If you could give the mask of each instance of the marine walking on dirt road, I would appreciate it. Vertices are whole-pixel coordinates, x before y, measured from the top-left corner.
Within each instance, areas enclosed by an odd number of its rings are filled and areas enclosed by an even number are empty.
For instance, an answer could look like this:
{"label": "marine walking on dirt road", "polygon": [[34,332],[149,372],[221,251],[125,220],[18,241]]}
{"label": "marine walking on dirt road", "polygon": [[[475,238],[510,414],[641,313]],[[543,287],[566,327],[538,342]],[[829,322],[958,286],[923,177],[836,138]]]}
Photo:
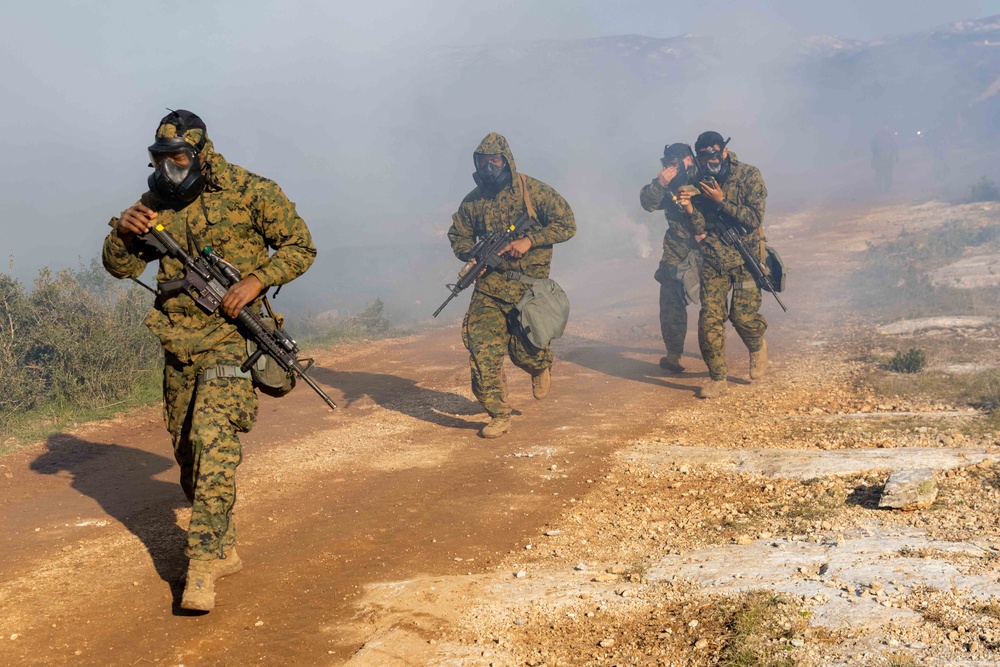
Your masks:
{"label": "marine walking on dirt road", "polygon": [[[214,148],[201,117],[180,109],[162,118],[149,151],[153,171],[148,180],[149,190],[110,224],[113,228],[103,243],[103,263],[108,272],[119,278],[138,278],[150,261],[159,261],[157,297],[145,323],[164,346],[164,416],[180,471],[180,484],[192,507],[185,552],[189,562],[181,608],[206,612],[215,606],[214,580],[241,570],[242,562],[236,551],[236,533],[232,515],[236,499],[236,470],[243,456],[238,432],[249,432],[256,420],[258,401],[249,373],[240,368],[248,358],[247,340],[234,321],[246,305],[258,312],[266,289],[286,283],[306,272],[317,253],[307,226],[278,185],[225,160]],[[148,242],[148,233],[154,226],[167,232],[195,257],[207,246],[238,270],[242,278],[228,288],[218,308],[208,313],[184,291],[170,288],[186,277],[183,262],[162,253]]]}
{"label": "marine walking on dirt road", "polygon": [[700,274],[701,255],[692,230],[691,217],[678,203],[677,194],[682,188],[692,188],[698,174],[691,146],[681,143],[674,143],[665,147],[661,160],[662,168],[653,180],[640,190],[640,204],[648,212],[662,210],[668,224],[663,240],[663,253],[654,278],[660,284],[659,299],[659,318],[661,333],[667,353],[659,362],[661,368],[674,373],[682,373],[684,369],[681,363],[688,322],[687,305],[700,301]]}
{"label": "marine walking on dirt road", "polygon": [[470,353],[472,391],[492,420],[480,430],[484,438],[498,438],[510,429],[512,408],[507,401],[503,365],[508,354],[514,364],[531,375],[533,396],[540,400],[545,398],[550,389],[553,354],[546,341],[539,347],[532,344],[518,318],[517,305],[535,284],[548,278],[552,259],[552,245],[570,240],[576,232],[576,223],[570,206],[551,186],[518,172],[508,143],[502,135],[493,132],[484,138],[473,153],[476,187],[463,199],[447,234],[455,255],[464,262],[469,262],[477,241],[522,224],[526,215],[536,222],[526,227],[526,232],[499,252],[499,266],[489,268],[478,277],[462,329],[463,342]]}
{"label": "marine walking on dirt road", "polygon": [[759,313],[762,298],[760,289],[737,249],[723,241],[726,230],[734,230],[751,251],[759,252],[762,262],[765,256],[763,221],[767,191],[759,169],[739,160],[719,133],[709,130],[698,137],[695,147],[699,176],[697,196],[688,190],[677,196],[679,204],[691,217],[692,230],[701,249],[703,260],[701,270],[701,306],[698,325],[699,347],[711,375],[699,392],[700,398],[716,398],[728,390],[724,322],[729,319],[750,353],[750,379],[762,378],[768,367],[768,350],[764,336],[767,326],[765,318]]}

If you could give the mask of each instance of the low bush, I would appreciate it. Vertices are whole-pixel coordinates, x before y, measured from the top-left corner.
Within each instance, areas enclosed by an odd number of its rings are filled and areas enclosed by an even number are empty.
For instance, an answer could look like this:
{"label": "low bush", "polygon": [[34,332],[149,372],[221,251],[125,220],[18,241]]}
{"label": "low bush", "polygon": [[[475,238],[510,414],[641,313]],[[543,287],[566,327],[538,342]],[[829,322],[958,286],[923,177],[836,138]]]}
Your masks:
{"label": "low bush", "polygon": [[120,282],[106,275],[96,262],[88,268],[55,273],[43,268],[29,293],[18,280],[0,273],[0,387],[0,432],[4,432],[11,421],[33,410],[52,407],[95,409],[125,399],[161,365],[160,344],[142,323],[152,303],[150,295],[130,283]]}
{"label": "low bush", "polygon": [[905,353],[897,352],[887,365],[888,370],[899,373],[918,373],[926,367],[927,363],[927,358],[924,351],[916,348],[912,348]]}
{"label": "low bush", "polygon": [[981,179],[970,187],[970,191],[969,202],[985,202],[1000,201],[1000,189],[995,182],[983,175]]}

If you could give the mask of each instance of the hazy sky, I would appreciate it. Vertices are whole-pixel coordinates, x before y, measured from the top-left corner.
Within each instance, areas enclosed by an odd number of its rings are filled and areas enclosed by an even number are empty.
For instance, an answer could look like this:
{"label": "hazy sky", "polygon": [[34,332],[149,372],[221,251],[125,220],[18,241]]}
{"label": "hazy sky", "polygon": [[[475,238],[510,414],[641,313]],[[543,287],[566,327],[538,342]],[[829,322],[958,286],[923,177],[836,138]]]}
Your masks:
{"label": "hazy sky", "polygon": [[[563,39],[629,34],[669,37],[686,33],[739,32],[741,42],[753,46],[758,32],[769,40],[781,35],[833,34],[865,40],[926,29],[959,20],[1000,14],[1000,1],[839,0],[835,2],[701,2],[561,0],[473,3],[458,0],[357,2],[289,1],[268,3],[255,0],[151,2],[140,0],[6,2],[0,12],[0,88],[4,102],[0,115],[4,159],[0,163],[0,257],[14,256],[14,275],[29,280],[41,265],[60,267],[97,255],[107,220],[137,199],[147,176],[145,149],[166,106],[183,106],[203,115],[219,150],[236,162],[276,179],[293,197],[321,243],[351,244],[354,235],[348,219],[333,223],[339,205],[355,211],[365,202],[350,202],[355,184],[406,173],[406,156],[373,154],[360,138],[380,130],[364,125],[412,106],[400,90],[383,85],[389,75],[422,48],[445,45],[463,46],[520,40]],[[442,229],[449,224],[448,214],[471,185],[468,155],[462,154],[462,167],[442,176],[440,202],[426,210],[406,212],[415,217],[441,216]],[[394,203],[391,177],[379,197],[379,207],[404,209],[407,202]],[[435,132],[432,115],[413,131]]]}

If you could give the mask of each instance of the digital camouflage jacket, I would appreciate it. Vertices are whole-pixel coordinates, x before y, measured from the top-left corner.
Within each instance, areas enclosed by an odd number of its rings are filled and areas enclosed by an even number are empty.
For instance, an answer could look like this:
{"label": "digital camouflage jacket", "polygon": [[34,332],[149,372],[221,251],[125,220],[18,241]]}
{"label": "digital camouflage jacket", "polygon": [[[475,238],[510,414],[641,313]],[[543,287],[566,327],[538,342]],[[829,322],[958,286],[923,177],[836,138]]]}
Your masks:
{"label": "digital camouflage jacket", "polygon": [[663,253],[661,262],[674,266],[682,262],[687,256],[691,249],[697,249],[698,245],[694,240],[691,225],[691,216],[682,210],[673,200],[671,192],[660,184],[658,178],[654,178],[651,183],[643,187],[640,193],[640,203],[644,210],[651,212],[658,210],[662,210],[668,223],[663,240]]}
{"label": "digital camouflage jacket", "polygon": [[[538,223],[525,234],[532,242],[531,249],[520,259],[508,258],[497,271],[493,271],[477,280],[476,289],[484,294],[516,304],[527,289],[524,283],[508,280],[503,274],[508,271],[515,271],[534,278],[547,278],[550,272],[553,244],[564,242],[573,237],[576,231],[574,215],[568,203],[550,186],[529,176],[525,176],[530,200],[537,213]],[[515,222],[526,210],[523,194],[514,159],[506,140],[501,134],[491,133],[484,138],[475,152],[479,154],[501,154],[505,156],[512,172],[511,182],[492,198],[477,187],[464,198],[453,218],[453,223],[447,234],[455,254],[461,261],[468,261],[470,251],[477,240],[489,232],[499,232]]]}
{"label": "digital camouflage jacket", "polygon": [[722,204],[716,204],[703,195],[693,198],[694,213],[691,217],[694,234],[708,233],[700,245],[704,258],[719,270],[726,271],[742,265],[743,261],[737,250],[724,244],[717,234],[723,227],[738,222],[750,232],[744,236],[744,242],[751,251],[758,249],[764,237],[762,228],[767,192],[762,176],[756,167],[740,162],[734,153],[729,152],[729,173],[721,184],[725,197]]}
{"label": "digital camouflage jacket", "polygon": [[[180,209],[172,208],[151,190],[140,197],[141,203],[158,212],[157,222],[194,256],[209,245],[244,276],[255,275],[265,288],[287,283],[305,272],[313,262],[317,252],[306,224],[278,185],[225,160],[207,141],[200,157],[209,165],[208,184],[199,198]],[[205,351],[244,344],[235,324],[220,312],[206,314],[186,293],[158,296],[144,323],[160,340],[165,350],[186,364],[195,355]],[[137,239],[133,239],[127,246],[113,230],[104,241],[102,259],[107,271],[118,278],[138,277],[150,261],[159,260],[158,283],[183,278],[182,263],[172,258],[163,256]],[[113,218],[109,224],[114,227],[119,219]]]}

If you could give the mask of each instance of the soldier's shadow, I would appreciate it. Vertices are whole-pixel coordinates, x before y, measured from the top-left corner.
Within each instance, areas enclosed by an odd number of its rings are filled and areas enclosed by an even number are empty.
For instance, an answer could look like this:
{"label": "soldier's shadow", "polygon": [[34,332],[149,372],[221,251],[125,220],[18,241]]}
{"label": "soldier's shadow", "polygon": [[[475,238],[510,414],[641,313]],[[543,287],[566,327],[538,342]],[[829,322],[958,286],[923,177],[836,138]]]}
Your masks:
{"label": "soldier's shadow", "polygon": [[[671,375],[654,363],[635,358],[631,355],[659,354],[659,350],[629,347],[602,343],[598,341],[588,341],[594,344],[577,346],[559,352],[560,358],[603,374],[685,392],[696,392],[698,387],[673,381],[680,378],[708,378],[707,372],[685,372],[682,376]],[[686,355],[683,361],[690,358]]]}
{"label": "soldier's shadow", "polygon": [[479,429],[482,423],[481,417],[471,421],[461,418],[465,416],[476,416],[485,414],[479,403],[461,395],[449,392],[441,392],[421,387],[413,380],[389,374],[329,370],[315,366],[309,372],[318,381],[336,388],[342,392],[347,406],[366,396],[380,406],[436,425],[457,429]]}
{"label": "soldier's shadow", "polygon": [[32,462],[30,468],[40,474],[55,475],[65,472],[70,474],[72,488],[93,499],[111,516],[121,523],[143,543],[160,578],[170,584],[175,601],[180,597],[187,560],[184,553],[187,533],[178,526],[174,509],[189,506],[179,485],[153,478],[158,474],[174,466],[174,459],[122,445],[90,442],[68,434],[58,434],[47,438],[47,450]]}

